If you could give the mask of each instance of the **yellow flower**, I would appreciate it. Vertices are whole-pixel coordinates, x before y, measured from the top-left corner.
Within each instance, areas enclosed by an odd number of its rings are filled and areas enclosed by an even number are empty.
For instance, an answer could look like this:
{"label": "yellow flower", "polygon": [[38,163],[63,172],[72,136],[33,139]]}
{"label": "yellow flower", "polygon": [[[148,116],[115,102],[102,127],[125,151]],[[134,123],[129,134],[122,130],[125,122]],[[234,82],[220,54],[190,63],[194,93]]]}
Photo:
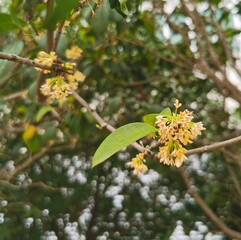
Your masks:
{"label": "yellow flower", "polygon": [[75,45],[70,48],[72,49],[67,49],[65,52],[66,57],[69,59],[77,60],[78,59],[82,56],[83,50],[77,46]]}
{"label": "yellow flower", "polygon": [[159,152],[158,154],[161,163],[162,161],[164,164],[173,165],[178,167],[187,159],[185,155],[187,151],[183,146],[185,146],[189,143],[193,142],[192,140],[202,133],[200,132],[205,129],[201,122],[196,123],[192,122],[193,117],[192,112],[186,110],[177,114],[177,110],[181,105],[177,99],[174,105],[176,107],[176,111],[170,116],[157,115],[156,120],[156,124],[158,128],[159,139],[158,141],[165,146],[159,148]]}
{"label": "yellow flower", "polygon": [[143,163],[144,161],[144,153],[141,153],[137,154],[135,158],[132,158],[132,160],[130,164],[131,167],[134,168],[133,174],[134,173],[136,175],[140,173],[146,172],[148,169],[148,167]]}
{"label": "yellow flower", "polygon": [[164,163],[164,164],[180,167],[182,164],[187,158],[185,155],[187,151],[185,148],[183,148],[181,144],[177,141],[170,141],[165,144],[165,146],[159,148],[158,157],[160,158],[160,162]]}
{"label": "yellow flower", "polygon": [[180,100],[176,99],[174,105],[176,108],[177,109],[181,107],[183,105],[178,101]]}
{"label": "yellow flower", "polygon": [[[47,66],[51,67],[57,59],[56,53],[52,51],[49,53],[43,52],[45,51],[40,51],[37,55],[37,59],[36,57],[35,62],[40,63]],[[45,74],[50,73],[50,70],[43,69],[37,68],[35,68],[35,69],[44,73]]]}
{"label": "yellow flower", "polygon": [[83,82],[85,79],[85,75],[79,71],[77,71],[72,75],[68,74],[67,77],[68,81],[71,82],[76,82],[74,81],[79,82]]}
{"label": "yellow flower", "polygon": [[70,23],[70,21],[66,20],[64,23],[63,27],[61,31],[62,33],[66,33],[66,28],[69,27]]}

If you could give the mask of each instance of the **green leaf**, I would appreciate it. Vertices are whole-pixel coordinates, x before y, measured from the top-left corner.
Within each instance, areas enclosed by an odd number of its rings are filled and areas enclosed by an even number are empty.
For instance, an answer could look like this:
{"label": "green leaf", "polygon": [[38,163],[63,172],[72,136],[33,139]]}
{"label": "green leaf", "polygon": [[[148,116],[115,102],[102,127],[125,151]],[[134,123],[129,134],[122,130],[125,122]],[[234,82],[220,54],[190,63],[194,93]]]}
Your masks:
{"label": "green leaf", "polygon": [[36,119],[35,119],[38,123],[40,121],[45,114],[53,110],[54,108],[50,106],[45,106],[41,108],[36,115]]}
{"label": "green leaf", "polygon": [[143,119],[144,123],[148,124],[155,127],[155,123],[156,119],[157,116],[161,114],[157,114],[153,113],[154,114],[149,114],[144,116]]}
{"label": "green leaf", "polygon": [[62,22],[66,20],[68,18],[71,11],[76,8],[79,2],[78,0],[67,0],[69,1],[63,0],[56,0],[56,5],[52,12],[46,20],[43,25],[44,28],[50,29],[54,29],[56,25],[58,22]]}
{"label": "green leaf", "polygon": [[136,122],[138,123],[131,123],[123,126],[119,128],[115,131],[113,132],[104,140],[96,151],[93,158],[92,163],[92,168],[101,163],[120,150],[134,142],[139,139],[147,135],[157,132],[157,129],[153,127],[148,124],[142,123]]}
{"label": "green leaf", "polygon": [[128,9],[126,5],[126,0],[109,0],[110,5],[112,9],[114,9],[121,15],[125,18],[126,18],[129,12],[128,13]]}
{"label": "green leaf", "polygon": [[36,135],[30,139],[26,142],[26,144],[29,150],[33,153],[34,153],[40,150],[40,149],[42,145],[41,137],[38,135]]}
{"label": "green leaf", "polygon": [[126,5],[126,1],[128,0],[118,0],[120,3],[120,8],[123,13],[127,16],[129,13],[128,9]]}
{"label": "green leaf", "polygon": [[0,13],[0,23],[1,21],[0,28],[0,33],[5,32],[11,31],[17,29],[18,29],[18,25],[14,22],[10,14],[2,13]]}
{"label": "green leaf", "polygon": [[170,117],[172,114],[171,109],[170,108],[166,108],[162,111],[161,111],[160,115],[162,115],[166,117]]}

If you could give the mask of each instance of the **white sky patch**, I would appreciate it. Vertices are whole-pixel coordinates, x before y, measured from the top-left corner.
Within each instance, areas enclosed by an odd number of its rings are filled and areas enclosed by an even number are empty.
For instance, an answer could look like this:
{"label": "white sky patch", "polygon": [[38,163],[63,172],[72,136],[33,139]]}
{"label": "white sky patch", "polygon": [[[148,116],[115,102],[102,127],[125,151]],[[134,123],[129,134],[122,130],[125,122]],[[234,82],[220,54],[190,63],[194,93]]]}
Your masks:
{"label": "white sky patch", "polygon": [[169,0],[165,2],[164,7],[164,11],[168,14],[172,14],[172,13],[179,4],[181,2],[178,0]]}
{"label": "white sky patch", "polygon": [[215,91],[213,90],[212,89],[209,93],[208,91],[207,98],[210,100],[221,102],[223,101],[223,99],[222,95],[221,95]]}
{"label": "white sky patch", "polygon": [[230,66],[226,66],[226,71],[229,81],[233,84],[240,90],[241,90],[241,78],[238,73],[237,73],[235,69],[234,69]]}
{"label": "white sky patch", "polygon": [[225,98],[225,109],[229,114],[233,114],[238,107],[239,109],[239,103],[233,99],[228,97],[229,98]]}
{"label": "white sky patch", "polygon": [[219,4],[218,8],[219,7],[225,7],[227,9],[232,10],[239,1],[240,0],[222,0]]}
{"label": "white sky patch", "polygon": [[141,12],[148,11],[152,11],[153,9],[153,4],[152,3],[148,1],[144,1],[139,7],[139,11]]}
{"label": "white sky patch", "polygon": [[162,29],[162,33],[165,39],[170,39],[171,35],[171,32],[169,26],[166,24],[164,24]]}

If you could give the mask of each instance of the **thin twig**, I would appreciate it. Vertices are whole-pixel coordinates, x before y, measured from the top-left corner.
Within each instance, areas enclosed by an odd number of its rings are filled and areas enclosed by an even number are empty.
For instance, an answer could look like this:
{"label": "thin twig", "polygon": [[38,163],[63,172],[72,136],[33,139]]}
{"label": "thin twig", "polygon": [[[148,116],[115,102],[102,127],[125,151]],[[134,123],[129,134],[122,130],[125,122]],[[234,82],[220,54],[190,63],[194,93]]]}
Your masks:
{"label": "thin twig", "polygon": [[239,196],[239,199],[241,199],[241,187],[237,178],[233,169],[230,165],[231,164],[227,164],[228,171],[233,182],[237,192]]}
{"label": "thin twig", "polygon": [[[93,116],[100,125],[101,128],[105,128],[111,132],[115,131],[116,130],[113,126],[109,124],[105,121],[103,119],[96,111],[91,108],[87,102],[74,91],[72,89],[72,94],[79,103],[84,107],[85,107],[88,112]],[[143,149],[143,147],[139,144],[135,142],[135,143],[132,144],[133,148],[134,146],[138,151],[142,151]]]}
{"label": "thin twig", "polygon": [[53,45],[52,50],[53,51],[55,52],[57,48],[59,41],[62,31],[64,25],[64,21],[63,23],[60,23],[57,29],[55,36]]}
{"label": "thin twig", "polygon": [[4,101],[8,101],[15,100],[17,98],[24,98],[27,94],[27,90],[21,90],[23,91],[19,91],[12,94],[8,95],[4,97],[3,98]]}
{"label": "thin twig", "polygon": [[44,147],[37,153],[31,156],[25,161],[21,164],[15,167],[14,171],[8,174],[8,176],[6,180],[10,180],[20,172],[26,168],[41,157],[50,149],[50,143],[49,146]]}
{"label": "thin twig", "polygon": [[195,154],[200,153],[202,153],[218,149],[223,148],[227,146],[233,145],[237,143],[241,142],[241,136],[237,136],[239,137],[231,138],[231,139],[216,143],[209,145],[204,146],[197,148],[189,150],[188,149],[187,155]]}

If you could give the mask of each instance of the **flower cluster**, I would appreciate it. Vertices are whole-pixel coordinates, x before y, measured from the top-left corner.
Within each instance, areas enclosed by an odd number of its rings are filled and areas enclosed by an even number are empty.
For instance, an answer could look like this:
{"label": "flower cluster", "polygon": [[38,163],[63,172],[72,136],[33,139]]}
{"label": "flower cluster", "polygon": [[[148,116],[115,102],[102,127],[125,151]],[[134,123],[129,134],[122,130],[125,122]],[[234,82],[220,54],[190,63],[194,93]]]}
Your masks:
{"label": "flower cluster", "polygon": [[[47,53],[43,51],[39,52],[35,61],[51,67],[53,64],[57,64],[61,67],[67,71],[61,73],[56,76],[46,79],[45,84],[42,85],[40,89],[43,95],[48,96],[48,102],[51,103],[55,99],[65,99],[70,93],[71,95],[71,90],[76,90],[79,82],[83,82],[85,78],[85,75],[79,71],[75,71],[76,65],[75,63],[68,62],[64,63],[56,56],[55,52]],[[78,59],[82,54],[82,50],[76,46],[75,46],[70,49],[66,51],[66,58]],[[41,71],[45,74],[47,74],[51,71],[42,69],[36,68],[37,70]]]}
{"label": "flower cluster", "polygon": [[140,173],[145,172],[149,169],[147,167],[144,163],[145,161],[144,158],[145,154],[144,153],[140,153],[135,156],[137,157],[132,158],[132,160],[130,164],[130,167],[134,168],[133,174],[134,173],[136,175]]}
{"label": "flower cluster", "polygon": [[[185,110],[178,113],[178,109],[182,105],[177,99],[174,104],[175,108],[175,112],[172,113],[169,108],[170,112],[157,115],[155,119],[155,124],[158,128],[158,132],[157,137],[158,137],[158,141],[161,145],[157,155],[160,160],[160,162],[169,165],[180,167],[187,158],[185,155],[187,151],[185,147],[188,143],[192,143],[194,138],[201,134],[201,131],[206,129],[203,126],[202,122],[196,123],[192,122],[193,118],[192,112]],[[143,152],[138,154],[134,157],[130,163],[130,167],[134,168],[134,174],[138,174],[144,172],[148,170],[144,158],[148,151],[145,147]]]}
{"label": "flower cluster", "polygon": [[45,84],[41,86],[41,91],[43,95],[49,96],[48,101],[51,102],[55,99],[65,99],[70,93],[71,95],[71,90],[76,90],[79,82],[83,82],[85,78],[85,77],[81,72],[77,71],[72,75],[66,74],[63,76],[58,76],[51,78],[46,79],[46,80]]}
{"label": "flower cluster", "polygon": [[196,123],[192,122],[193,117],[191,111],[186,110],[177,114],[177,110],[181,105],[177,99],[175,103],[176,111],[171,116],[159,115],[156,118],[156,124],[158,128],[159,142],[165,145],[159,148],[158,156],[161,162],[168,165],[173,165],[179,168],[186,159],[187,159],[185,155],[187,151],[184,146],[194,141],[191,141],[199,135],[201,135],[201,131],[205,129],[201,122]]}
{"label": "flower cluster", "polygon": [[[57,59],[56,53],[52,51],[49,53],[43,52],[45,51],[40,51],[38,54],[36,60],[35,58],[35,62],[40,63],[49,67],[52,67],[54,63]],[[45,74],[51,73],[50,72],[50,70],[43,69],[37,68],[35,68],[36,70],[41,71]]]}
{"label": "flower cluster", "polygon": [[143,173],[147,171],[148,169],[148,168],[145,164],[145,160],[144,158],[148,151],[149,146],[144,147],[142,143],[141,141],[141,143],[143,147],[143,152],[140,153],[135,156],[137,157],[132,158],[132,160],[129,165],[130,165],[130,167],[134,168],[133,174],[134,173],[136,175],[140,173]]}
{"label": "flower cluster", "polygon": [[79,59],[82,55],[83,51],[82,49],[75,45],[70,48],[72,49],[67,49],[65,52],[66,57],[69,59],[75,60]]}

